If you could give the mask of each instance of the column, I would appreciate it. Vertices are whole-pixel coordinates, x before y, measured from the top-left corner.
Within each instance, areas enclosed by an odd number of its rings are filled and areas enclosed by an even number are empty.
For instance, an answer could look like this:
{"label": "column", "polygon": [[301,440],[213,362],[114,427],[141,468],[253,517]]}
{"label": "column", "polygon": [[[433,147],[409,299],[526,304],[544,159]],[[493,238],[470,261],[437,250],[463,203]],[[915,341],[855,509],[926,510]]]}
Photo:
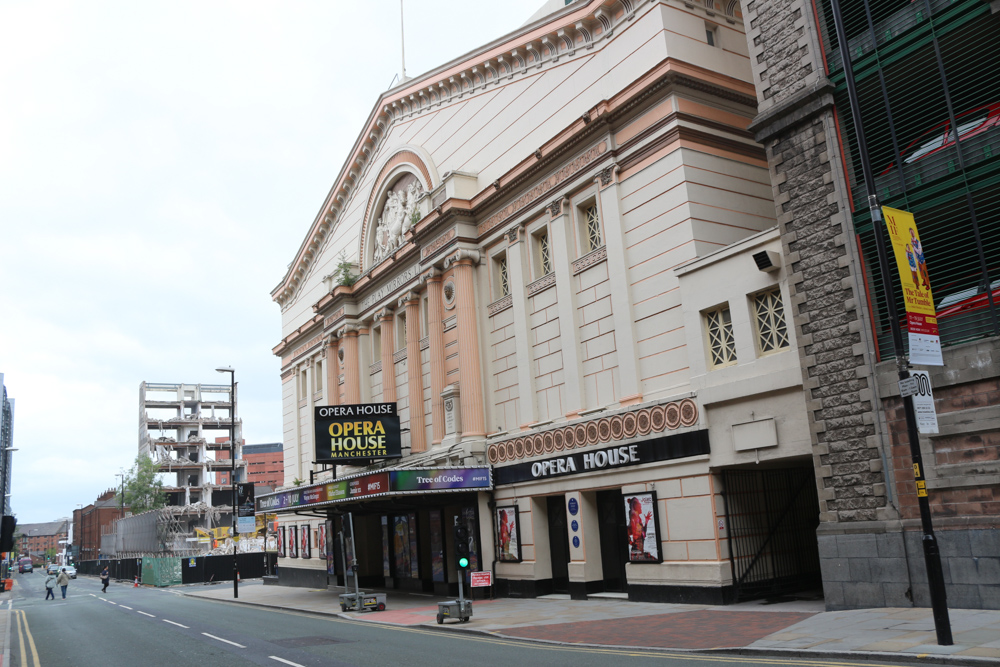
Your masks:
{"label": "column", "polygon": [[444,339],[442,309],[442,287],[443,277],[434,269],[430,274],[425,274],[428,293],[428,325],[431,386],[431,393],[432,445],[440,444],[444,436],[444,401],[441,395],[445,386],[444,349]]}
{"label": "column", "polygon": [[[535,392],[532,349],[529,332],[528,300],[525,287],[527,283],[523,264],[524,256],[524,236],[522,228],[515,228],[508,233],[507,263],[511,288],[514,319],[514,333],[517,352],[516,356],[519,398],[520,427],[525,427],[538,421]],[[508,430],[513,431],[513,425],[507,425]]]}
{"label": "column", "polygon": [[408,392],[410,423],[411,453],[425,452],[427,448],[425,427],[422,370],[420,347],[420,298],[415,292],[410,292],[400,301],[405,308]]}
{"label": "column", "polygon": [[339,362],[338,356],[339,342],[335,334],[331,334],[326,341],[326,374],[325,401],[326,405],[335,405],[339,404]]}
{"label": "column", "polygon": [[341,330],[340,337],[344,350],[345,399],[346,404],[357,404],[361,402],[359,358],[359,329],[353,325],[348,325]]}
{"label": "column", "polygon": [[301,435],[301,417],[299,404],[300,400],[301,386],[302,382],[301,378],[303,371],[300,366],[296,366],[294,372],[294,381],[295,388],[293,394],[294,432],[295,446],[294,450],[295,462],[295,478],[302,479],[301,448],[302,448]]}
{"label": "column", "polygon": [[474,268],[480,255],[477,251],[461,250],[447,261],[455,264],[456,304],[459,355],[460,402],[463,436],[485,436],[482,381],[481,377],[477,317],[475,305]]}
{"label": "column", "polygon": [[380,356],[382,368],[382,402],[393,402],[397,401],[396,388],[396,381],[394,367],[394,322],[393,311],[389,308],[383,308],[377,316],[380,332]]}
{"label": "column", "polygon": [[[307,380],[306,385],[307,393],[307,406],[306,404],[307,415],[306,422],[308,426],[304,435],[305,444],[300,450],[300,456],[303,471],[310,470],[313,468],[313,456],[315,455],[314,408],[315,404],[314,397],[315,375],[317,371],[314,358],[310,357],[306,363],[307,369]],[[238,437],[236,442],[239,442]]]}
{"label": "column", "polygon": [[624,296],[612,302],[619,375],[621,395],[618,400],[623,407],[642,402],[641,383],[639,377],[637,349],[632,306],[631,290],[629,282],[624,243],[624,233],[619,206],[619,187],[617,179],[618,165],[611,165],[602,171],[598,178],[601,188],[598,200],[599,211],[603,224],[611,293]]}
{"label": "column", "polygon": [[574,289],[574,277],[572,273],[573,237],[567,227],[572,224],[567,209],[568,199],[559,199],[551,203],[549,209],[551,215],[550,234],[553,259],[553,269],[556,275],[557,307],[559,316],[564,378],[564,392],[566,403],[563,408],[567,417],[572,418],[578,416],[581,410],[587,408],[586,398],[583,382],[580,348],[577,333],[579,328]]}

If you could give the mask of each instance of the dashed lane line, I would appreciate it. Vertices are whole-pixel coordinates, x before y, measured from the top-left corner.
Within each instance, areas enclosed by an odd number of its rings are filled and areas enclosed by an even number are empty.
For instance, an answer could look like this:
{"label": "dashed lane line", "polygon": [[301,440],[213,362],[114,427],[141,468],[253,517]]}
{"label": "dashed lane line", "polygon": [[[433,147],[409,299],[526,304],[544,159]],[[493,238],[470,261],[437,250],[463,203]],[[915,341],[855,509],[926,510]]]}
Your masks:
{"label": "dashed lane line", "polygon": [[137,611],[137,613],[153,618],[156,616],[142,611]]}
{"label": "dashed lane line", "polygon": [[124,609],[131,610],[133,610],[134,609],[130,607],[125,605],[120,604],[119,606]]}
{"label": "dashed lane line", "polygon": [[269,656],[269,658],[288,665],[295,667],[304,667],[303,665],[281,658],[277,656]]}
{"label": "dashed lane line", "polygon": [[208,633],[202,632],[203,635],[222,642],[241,648],[246,648],[246,646],[237,643]]}
{"label": "dashed lane line", "polygon": [[189,626],[184,625],[167,619],[161,619],[165,622],[185,629],[190,629]]}

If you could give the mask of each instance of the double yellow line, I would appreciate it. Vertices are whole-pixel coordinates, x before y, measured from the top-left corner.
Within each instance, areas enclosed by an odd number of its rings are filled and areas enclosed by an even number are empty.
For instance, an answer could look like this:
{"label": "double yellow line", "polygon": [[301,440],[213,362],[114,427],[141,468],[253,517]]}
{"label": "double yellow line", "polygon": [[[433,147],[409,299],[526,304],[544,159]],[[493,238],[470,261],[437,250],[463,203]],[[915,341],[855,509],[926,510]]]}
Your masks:
{"label": "double yellow line", "polygon": [[13,610],[17,621],[17,627],[20,649],[20,665],[23,667],[28,667],[25,641],[24,636],[26,633],[29,643],[34,667],[40,667],[40,663],[36,645],[30,630],[28,624],[24,610]]}

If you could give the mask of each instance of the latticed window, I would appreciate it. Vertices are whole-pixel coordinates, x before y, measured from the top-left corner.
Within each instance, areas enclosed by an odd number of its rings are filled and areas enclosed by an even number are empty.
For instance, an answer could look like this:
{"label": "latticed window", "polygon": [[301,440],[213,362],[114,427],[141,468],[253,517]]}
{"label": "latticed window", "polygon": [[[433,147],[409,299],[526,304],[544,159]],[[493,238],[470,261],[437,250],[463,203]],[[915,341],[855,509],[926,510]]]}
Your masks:
{"label": "latticed window", "polygon": [[774,289],[769,291],[758,294],[754,297],[754,310],[757,333],[758,345],[761,355],[789,347],[788,333],[779,289]]}
{"label": "latticed window", "polygon": [[541,234],[538,238],[539,265],[541,277],[552,272],[551,252],[550,245],[547,233]]}
{"label": "latticed window", "polygon": [[588,245],[587,252],[597,249],[602,245],[600,221],[596,204],[588,206],[585,210],[586,230]]}
{"label": "latticed window", "polygon": [[735,343],[733,334],[730,309],[726,306],[705,313],[711,364],[714,368],[736,363]]}
{"label": "latticed window", "polygon": [[510,294],[510,289],[508,269],[506,255],[497,260],[498,281],[499,289],[499,297],[503,297]]}

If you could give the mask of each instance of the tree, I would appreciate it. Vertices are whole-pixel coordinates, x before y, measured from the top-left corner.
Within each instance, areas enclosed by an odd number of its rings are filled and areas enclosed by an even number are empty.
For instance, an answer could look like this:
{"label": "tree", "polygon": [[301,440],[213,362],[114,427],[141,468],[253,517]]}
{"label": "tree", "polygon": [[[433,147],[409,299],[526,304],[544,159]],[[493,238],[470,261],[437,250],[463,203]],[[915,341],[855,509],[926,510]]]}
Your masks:
{"label": "tree", "polygon": [[[157,477],[158,467],[151,458],[144,454],[139,454],[133,466],[126,474],[124,482],[124,505],[129,508],[134,515],[166,506],[167,502],[166,495],[163,491],[163,483]],[[121,494],[119,494],[119,502],[121,502]]]}

